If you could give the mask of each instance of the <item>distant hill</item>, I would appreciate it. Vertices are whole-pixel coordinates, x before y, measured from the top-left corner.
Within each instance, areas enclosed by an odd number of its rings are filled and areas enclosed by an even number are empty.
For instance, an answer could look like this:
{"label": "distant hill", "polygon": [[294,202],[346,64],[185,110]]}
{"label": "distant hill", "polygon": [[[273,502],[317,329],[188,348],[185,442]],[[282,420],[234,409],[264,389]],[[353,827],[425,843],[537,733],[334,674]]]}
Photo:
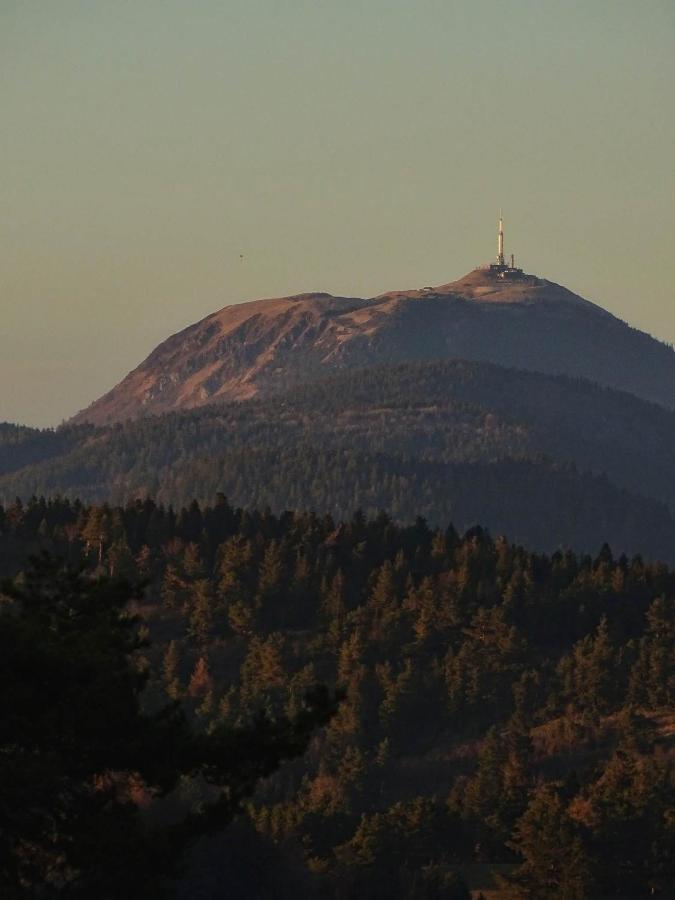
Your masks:
{"label": "distant hill", "polygon": [[487,270],[477,269],[455,282],[432,288],[391,292],[372,299],[346,298],[316,293],[230,305],[164,341],[115,388],[74,417],[74,423],[89,422],[100,425],[148,415],[277,393],[299,384],[310,382],[336,371],[386,363],[446,359],[480,360],[533,371],[582,377],[673,408],[675,404],[675,350],[630,327],[612,315],[555,283],[526,274],[514,282],[503,281]]}
{"label": "distant hill", "polygon": [[460,530],[479,522],[542,549],[565,547],[594,551],[606,540],[617,550],[675,561],[675,412],[582,380],[514,370],[484,363],[458,361],[393,365],[344,372],[275,397],[214,406],[98,428],[82,425],[47,431],[0,429],[0,498],[5,504],[17,496],[60,493],[90,501],[124,502],[146,493],[167,504],[187,504],[194,498],[208,501],[221,491],[237,504],[316,510],[344,518],[358,508],[373,513],[383,509],[401,521],[423,515],[436,525],[452,521]]}

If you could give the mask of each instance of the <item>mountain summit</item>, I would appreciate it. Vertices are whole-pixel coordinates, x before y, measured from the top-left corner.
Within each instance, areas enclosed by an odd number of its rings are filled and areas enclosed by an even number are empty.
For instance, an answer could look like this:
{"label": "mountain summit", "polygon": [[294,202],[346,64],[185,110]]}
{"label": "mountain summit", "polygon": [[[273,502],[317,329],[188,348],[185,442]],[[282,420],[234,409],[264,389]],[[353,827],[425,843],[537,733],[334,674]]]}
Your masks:
{"label": "mountain summit", "polygon": [[267,396],[294,385],[311,381],[337,370],[383,363],[443,359],[481,360],[527,370],[582,377],[673,408],[675,404],[675,352],[670,347],[634,329],[601,308],[557,284],[512,268],[493,266],[473,270],[456,281],[434,287],[389,292],[368,300],[315,293],[229,305],[167,339],[108,393],[74,417],[74,421],[102,424],[222,401]]}

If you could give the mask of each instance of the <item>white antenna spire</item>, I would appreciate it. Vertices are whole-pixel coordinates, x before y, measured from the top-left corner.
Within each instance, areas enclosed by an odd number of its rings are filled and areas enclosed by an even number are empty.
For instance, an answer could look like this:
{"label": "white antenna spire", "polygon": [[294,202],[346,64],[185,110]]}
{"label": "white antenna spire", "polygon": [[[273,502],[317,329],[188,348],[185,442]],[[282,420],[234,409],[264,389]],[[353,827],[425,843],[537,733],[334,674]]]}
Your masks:
{"label": "white antenna spire", "polygon": [[498,265],[502,266],[505,265],[504,250],[504,240],[503,221],[502,212],[501,208],[499,213],[498,234],[498,254],[497,259]]}

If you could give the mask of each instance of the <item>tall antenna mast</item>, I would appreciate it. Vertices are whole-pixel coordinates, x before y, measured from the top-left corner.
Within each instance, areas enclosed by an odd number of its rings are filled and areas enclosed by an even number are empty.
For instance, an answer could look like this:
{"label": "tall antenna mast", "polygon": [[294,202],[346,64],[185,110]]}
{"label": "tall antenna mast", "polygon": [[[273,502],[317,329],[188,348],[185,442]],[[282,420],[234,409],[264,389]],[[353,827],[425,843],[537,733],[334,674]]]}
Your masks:
{"label": "tall antenna mast", "polygon": [[502,212],[500,208],[498,228],[498,254],[497,259],[498,265],[503,266],[505,265],[504,250],[504,240],[503,221]]}

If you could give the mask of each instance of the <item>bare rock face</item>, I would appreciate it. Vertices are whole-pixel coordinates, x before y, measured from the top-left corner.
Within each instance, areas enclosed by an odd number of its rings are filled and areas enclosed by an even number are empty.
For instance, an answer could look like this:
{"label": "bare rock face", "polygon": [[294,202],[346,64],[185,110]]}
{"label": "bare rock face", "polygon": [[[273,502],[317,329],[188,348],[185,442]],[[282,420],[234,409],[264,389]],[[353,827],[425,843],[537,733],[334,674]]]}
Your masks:
{"label": "bare rock face", "polygon": [[370,299],[346,298],[317,293],[254,301],[226,307],[164,341],[115,388],[74,417],[73,421],[102,424],[229,400],[239,400],[276,393],[300,383],[317,379],[337,369],[416,360],[453,359],[481,360],[522,369],[584,377],[675,409],[675,350],[630,327],[606,311],[552,282],[526,274],[506,281],[490,270],[476,269],[453,283],[413,290],[392,292]]}

